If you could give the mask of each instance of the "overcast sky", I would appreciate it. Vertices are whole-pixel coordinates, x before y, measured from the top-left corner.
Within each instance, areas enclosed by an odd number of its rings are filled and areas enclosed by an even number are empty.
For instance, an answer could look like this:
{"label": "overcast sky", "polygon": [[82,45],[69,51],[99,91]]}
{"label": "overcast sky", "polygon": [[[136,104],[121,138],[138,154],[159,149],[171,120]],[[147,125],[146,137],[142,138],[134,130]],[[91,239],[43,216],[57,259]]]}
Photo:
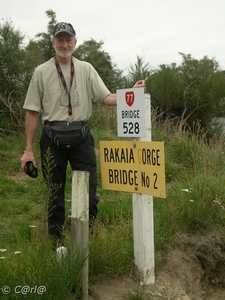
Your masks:
{"label": "overcast sky", "polygon": [[0,21],[3,22],[11,20],[17,29],[18,29],[29,38],[33,39],[37,33],[46,32],[49,20],[45,13],[46,11],[51,9],[56,13],[57,21],[61,21],[70,22],[75,28],[78,38],[78,45],[91,38],[97,41],[103,40],[104,44],[103,48],[109,53],[114,63],[121,69],[125,69],[136,62],[137,55],[143,57],[145,61],[149,63],[151,67],[156,68],[161,64],[181,63],[181,57],[179,53],[191,54],[195,59],[200,59],[207,55],[210,59],[215,58],[218,62],[221,68],[225,70],[225,0],[84,0],[80,1],[72,0],[38,0],[34,1],[30,0],[1,0]]}

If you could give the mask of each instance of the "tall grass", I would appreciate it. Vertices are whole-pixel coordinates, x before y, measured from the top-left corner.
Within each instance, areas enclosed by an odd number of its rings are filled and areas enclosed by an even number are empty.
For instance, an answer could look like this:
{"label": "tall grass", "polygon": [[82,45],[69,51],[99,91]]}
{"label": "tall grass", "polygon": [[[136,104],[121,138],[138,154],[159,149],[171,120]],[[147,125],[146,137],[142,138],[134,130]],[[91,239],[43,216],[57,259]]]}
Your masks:
{"label": "tall grass", "polygon": [[177,232],[186,232],[190,234],[198,233],[205,234],[212,231],[216,234],[222,231],[222,237],[224,238],[225,215],[224,211],[225,207],[225,191],[224,184],[225,176],[224,169],[225,157],[224,146],[225,136],[216,136],[208,140],[204,134],[202,134],[200,128],[193,135],[188,131],[178,132],[178,127],[172,120],[167,120],[162,123],[158,122],[153,123],[153,140],[165,140],[165,160],[166,168],[167,196],[166,200],[154,198],[155,228],[155,232],[156,250],[164,249],[168,242],[172,241]]}
{"label": "tall grass", "polygon": [[[6,136],[0,136],[0,202],[0,294],[0,299],[24,299],[20,287],[26,286],[33,287],[31,299],[76,299],[80,291],[80,277],[81,259],[71,260],[70,253],[65,259],[63,265],[58,263],[47,234],[46,225],[47,216],[46,207],[47,190],[41,174],[38,137],[40,133],[40,129],[35,142],[35,149],[36,157],[39,163],[39,176],[36,180],[25,176],[20,170],[20,159],[24,146],[24,136],[22,132]],[[165,154],[167,193],[167,199],[154,198],[154,217],[156,264],[157,268],[163,264],[167,248],[173,241],[176,234],[180,232],[205,234],[211,232],[225,238],[224,228],[225,224],[225,192],[224,183],[225,177],[224,170],[225,156],[223,135],[209,140],[199,131],[194,135],[187,131],[180,132],[179,125],[170,120],[160,121],[154,120],[152,141],[165,141]],[[115,111],[109,111],[108,107],[95,107],[91,123],[91,129],[95,139],[98,171],[98,192],[100,199],[98,221],[90,233],[89,244],[89,278],[90,282],[98,280],[99,276],[124,276],[131,273],[133,268],[132,194],[102,190],[99,150],[99,140],[116,140],[116,126]],[[66,191],[66,208],[65,239],[66,247],[70,249],[70,234],[71,182],[72,172],[68,168]],[[13,291],[8,295],[3,295],[1,288],[6,285]],[[38,294],[36,289],[43,285],[47,290],[42,294]]]}

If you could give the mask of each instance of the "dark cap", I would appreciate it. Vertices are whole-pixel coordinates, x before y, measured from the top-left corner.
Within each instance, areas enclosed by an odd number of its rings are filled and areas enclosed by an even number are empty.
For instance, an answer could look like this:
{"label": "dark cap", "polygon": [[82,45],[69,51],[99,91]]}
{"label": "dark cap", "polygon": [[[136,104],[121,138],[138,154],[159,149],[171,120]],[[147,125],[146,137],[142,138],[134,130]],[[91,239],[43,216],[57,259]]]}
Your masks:
{"label": "dark cap", "polygon": [[53,33],[52,31],[53,36],[55,36],[60,33],[63,32],[67,33],[72,36],[75,36],[76,34],[76,33],[73,27],[70,23],[60,22],[56,24],[53,30]]}

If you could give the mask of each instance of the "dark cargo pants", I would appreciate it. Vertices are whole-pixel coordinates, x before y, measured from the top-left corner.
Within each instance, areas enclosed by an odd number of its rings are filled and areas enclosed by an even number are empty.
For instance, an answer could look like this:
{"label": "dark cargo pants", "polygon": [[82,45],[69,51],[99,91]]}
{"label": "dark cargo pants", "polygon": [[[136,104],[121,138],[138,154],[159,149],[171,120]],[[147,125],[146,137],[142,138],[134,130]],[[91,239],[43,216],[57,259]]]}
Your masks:
{"label": "dark cargo pants", "polygon": [[49,199],[48,208],[48,224],[49,234],[56,239],[60,239],[63,226],[65,219],[65,195],[66,173],[68,162],[70,163],[72,170],[90,171],[89,184],[89,219],[93,220],[96,218],[98,210],[97,209],[98,198],[96,195],[97,182],[96,167],[96,157],[94,147],[94,140],[89,130],[84,141],[79,144],[76,148],[70,149],[59,149],[50,139],[47,135],[44,129],[40,140],[41,157],[42,169],[43,175],[48,186]]}

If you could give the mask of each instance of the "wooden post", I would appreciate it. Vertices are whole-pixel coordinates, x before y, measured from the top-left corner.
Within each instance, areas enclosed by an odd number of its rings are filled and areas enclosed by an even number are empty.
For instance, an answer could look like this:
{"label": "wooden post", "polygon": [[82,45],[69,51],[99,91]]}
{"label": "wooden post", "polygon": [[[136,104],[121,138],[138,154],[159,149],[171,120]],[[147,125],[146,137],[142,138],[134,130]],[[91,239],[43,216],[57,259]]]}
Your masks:
{"label": "wooden post", "polygon": [[[142,282],[146,285],[155,283],[155,268],[154,245],[154,232],[153,197],[151,196],[133,193],[132,197],[133,207],[133,224],[134,246],[134,257],[136,273],[137,279]],[[146,134],[145,138],[141,138],[140,141],[151,141],[151,103],[149,94],[145,94],[145,114]]]}
{"label": "wooden post", "polygon": [[81,253],[84,258],[84,263],[82,269],[82,300],[88,300],[88,252],[89,230],[89,172],[81,171],[73,171],[72,182],[72,206],[71,219],[72,217],[71,226],[72,254],[74,258]]}

